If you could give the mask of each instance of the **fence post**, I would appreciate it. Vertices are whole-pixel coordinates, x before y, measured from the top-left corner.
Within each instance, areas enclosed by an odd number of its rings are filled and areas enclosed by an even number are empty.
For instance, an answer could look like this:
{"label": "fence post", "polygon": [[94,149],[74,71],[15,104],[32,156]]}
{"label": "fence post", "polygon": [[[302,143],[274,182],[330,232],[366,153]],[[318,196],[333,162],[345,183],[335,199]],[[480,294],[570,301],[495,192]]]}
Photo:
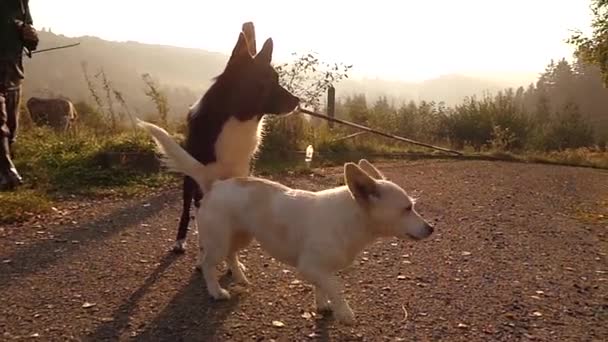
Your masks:
{"label": "fence post", "polygon": [[[335,116],[335,89],[332,84],[328,87],[327,102],[327,115],[332,118],[336,117]],[[333,122],[329,120],[328,124],[329,128],[333,128]]]}

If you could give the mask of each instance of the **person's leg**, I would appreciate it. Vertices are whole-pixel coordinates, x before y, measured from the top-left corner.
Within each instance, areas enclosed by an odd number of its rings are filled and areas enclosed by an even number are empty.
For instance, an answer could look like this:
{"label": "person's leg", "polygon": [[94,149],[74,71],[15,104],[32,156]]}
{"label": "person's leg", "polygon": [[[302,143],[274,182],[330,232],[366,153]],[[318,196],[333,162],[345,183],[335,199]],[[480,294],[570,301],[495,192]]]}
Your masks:
{"label": "person's leg", "polygon": [[22,180],[15,167],[12,161],[10,152],[11,142],[14,139],[16,131],[11,130],[16,129],[17,125],[18,106],[20,93],[13,91],[8,91],[4,89],[0,89],[0,176],[0,190],[11,189],[23,183]]}
{"label": "person's leg", "polygon": [[[4,90],[0,86],[0,140],[3,140],[3,136],[10,136],[10,131],[8,127],[7,121],[8,121],[6,110],[6,102],[4,94]],[[6,168],[4,159],[1,157],[2,151],[0,151],[0,188],[1,190],[6,182],[3,170]]]}
{"label": "person's leg", "polygon": [[14,151],[12,147],[17,137],[19,125],[20,109],[21,100],[21,96],[22,90],[20,85],[19,87],[15,89],[8,92],[6,98],[6,104],[8,117],[7,124],[10,133],[9,140],[10,155],[13,160],[15,158]]}

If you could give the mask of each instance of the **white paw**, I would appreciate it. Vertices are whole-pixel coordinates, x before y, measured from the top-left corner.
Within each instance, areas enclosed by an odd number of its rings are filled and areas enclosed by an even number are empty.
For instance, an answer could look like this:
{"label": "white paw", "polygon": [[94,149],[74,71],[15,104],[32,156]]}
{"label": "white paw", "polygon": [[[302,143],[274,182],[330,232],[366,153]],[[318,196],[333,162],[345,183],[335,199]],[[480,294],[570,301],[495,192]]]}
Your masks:
{"label": "white paw", "polygon": [[184,253],[185,251],[185,246],[186,244],[185,239],[181,239],[176,241],[174,246],[173,248],[173,252],[178,253]]}
{"label": "white paw", "polygon": [[329,301],[325,300],[326,301],[317,302],[316,305],[316,311],[320,313],[323,312],[327,312],[331,311],[331,304]]}
{"label": "white paw", "polygon": [[216,300],[227,300],[231,298],[230,293],[226,290],[222,288],[219,288],[219,291],[215,293],[211,293],[211,296]]}
{"label": "white paw", "polygon": [[251,285],[251,283],[248,279],[248,278],[243,275],[243,276],[236,279],[235,279],[237,283],[241,284],[242,285]]}
{"label": "white paw", "polygon": [[355,323],[355,316],[353,312],[350,308],[348,308],[334,312],[334,317],[340,322],[347,325],[351,325],[351,324]]}

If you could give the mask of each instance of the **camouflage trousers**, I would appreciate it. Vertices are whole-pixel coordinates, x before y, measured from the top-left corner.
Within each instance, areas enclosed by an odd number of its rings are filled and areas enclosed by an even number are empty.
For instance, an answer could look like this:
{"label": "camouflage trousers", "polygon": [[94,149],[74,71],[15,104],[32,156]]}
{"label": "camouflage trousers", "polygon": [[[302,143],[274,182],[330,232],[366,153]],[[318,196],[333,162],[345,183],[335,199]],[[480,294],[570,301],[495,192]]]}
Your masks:
{"label": "camouflage trousers", "polygon": [[17,132],[19,119],[19,111],[21,96],[21,86],[13,87],[9,89],[0,86],[0,138],[8,138],[11,145],[17,136]]}
{"label": "camouflage trousers", "polygon": [[11,144],[15,139],[17,134],[19,115],[19,110],[21,98],[21,86],[23,78],[23,66],[21,57],[15,57],[13,58],[0,58],[0,139],[4,138],[8,138]]}

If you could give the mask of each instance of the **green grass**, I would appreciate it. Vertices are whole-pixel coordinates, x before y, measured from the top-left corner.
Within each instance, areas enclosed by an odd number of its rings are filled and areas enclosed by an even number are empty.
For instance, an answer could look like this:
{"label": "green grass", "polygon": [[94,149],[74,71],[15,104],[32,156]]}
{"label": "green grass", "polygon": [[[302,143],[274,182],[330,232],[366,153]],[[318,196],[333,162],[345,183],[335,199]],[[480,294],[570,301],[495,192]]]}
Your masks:
{"label": "green grass", "polygon": [[546,164],[567,166],[580,167],[588,167],[600,169],[608,169],[608,152],[596,151],[586,148],[580,148],[561,151],[542,152],[534,151],[527,151],[516,153],[500,151],[496,151],[477,153],[469,153],[465,154],[464,158],[476,159],[486,159],[502,161],[508,161],[530,163]]}
{"label": "green grass", "polygon": [[580,148],[576,149],[572,149],[558,152],[536,153],[530,153],[527,157],[528,161],[535,162],[551,163],[556,164],[572,166],[578,166],[591,167],[603,169],[608,169],[608,152],[595,151],[588,148]]}
{"label": "green grass", "polygon": [[1,193],[0,221],[5,223],[25,220],[34,215],[49,212],[55,200],[67,194],[85,196],[113,195],[118,196],[131,196],[176,181],[176,175],[163,172],[146,172],[128,165],[106,165],[100,161],[104,152],[124,152],[154,155],[155,146],[152,140],[142,132],[125,131],[113,134],[96,134],[83,128],[74,134],[57,134],[46,128],[32,128],[22,131],[14,147],[15,156],[14,161],[25,182],[24,186],[15,191]]}
{"label": "green grass", "polygon": [[[58,135],[45,128],[32,128],[22,132],[15,145],[15,163],[27,183],[16,191],[0,193],[0,223],[23,221],[33,216],[49,212],[56,200],[67,194],[82,196],[133,196],[146,193],[168,184],[178,184],[181,176],[167,172],[145,171],[131,165],[105,165],[99,157],[106,152],[120,152],[155,156],[155,146],[151,138],[141,131],[127,130],[112,134],[96,134],[92,131],[81,128],[76,134]],[[363,158],[388,160],[399,159],[454,158],[443,153],[412,145],[393,142],[387,139],[363,135],[350,140],[333,141],[342,135],[324,132],[314,137],[315,154],[311,165],[305,164],[303,152],[268,149],[263,150],[255,162],[255,174],[261,176],[285,173],[295,175],[308,173],[312,168],[338,166],[348,161],[355,161]],[[608,153],[584,148],[580,149],[546,153],[530,152],[517,154],[509,152],[489,151],[477,153],[466,150],[464,156],[457,159],[482,159],[592,167],[608,169]],[[303,141],[301,145],[305,147],[308,143]]]}
{"label": "green grass", "polygon": [[22,191],[10,192],[0,192],[0,215],[0,224],[24,221],[34,216],[46,213],[51,211],[52,201],[45,193],[34,190],[20,190]]}

